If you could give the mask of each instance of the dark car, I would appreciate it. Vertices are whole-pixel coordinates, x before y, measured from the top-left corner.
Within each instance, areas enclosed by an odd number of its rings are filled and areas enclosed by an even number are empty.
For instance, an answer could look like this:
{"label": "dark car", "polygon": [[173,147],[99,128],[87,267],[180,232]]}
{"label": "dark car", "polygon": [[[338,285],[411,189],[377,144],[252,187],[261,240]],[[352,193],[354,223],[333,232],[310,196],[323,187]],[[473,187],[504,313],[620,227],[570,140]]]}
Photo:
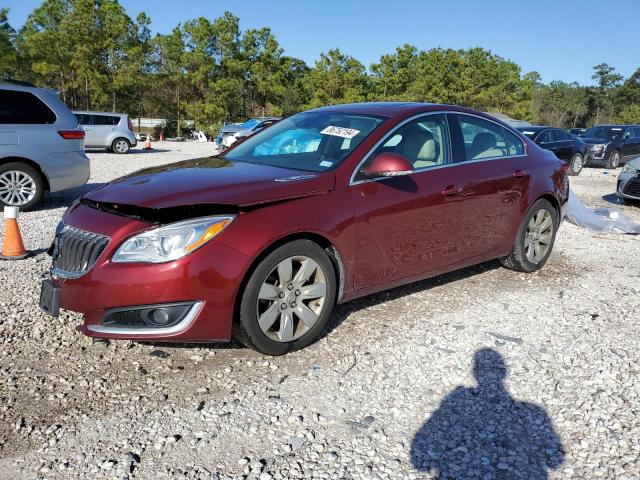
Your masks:
{"label": "dark car", "polygon": [[52,279],[44,281],[39,302],[44,310],[56,315],[60,307],[84,314],[83,333],[100,338],[190,342],[237,339],[265,354],[279,355],[308,345],[321,334],[335,304],[499,257],[505,267],[528,273],[540,269],[549,258],[569,194],[565,164],[505,124],[479,112],[456,106],[414,103],[367,103],[327,107],[294,115],[236,145],[222,157],[208,157],[142,170],[87,193],[69,208],[57,230],[52,250]]}
{"label": "dark car", "polygon": [[580,135],[581,139],[589,145],[589,158],[588,163],[603,166],[614,169],[632,159],[640,155],[640,126],[636,125],[596,125]]}
{"label": "dark car", "polygon": [[577,175],[581,172],[588,154],[588,145],[579,138],[569,134],[563,129],[547,126],[528,126],[526,127],[517,127],[520,132],[532,140],[538,145],[543,148],[551,151],[560,159],[568,163],[569,167],[568,174]]}

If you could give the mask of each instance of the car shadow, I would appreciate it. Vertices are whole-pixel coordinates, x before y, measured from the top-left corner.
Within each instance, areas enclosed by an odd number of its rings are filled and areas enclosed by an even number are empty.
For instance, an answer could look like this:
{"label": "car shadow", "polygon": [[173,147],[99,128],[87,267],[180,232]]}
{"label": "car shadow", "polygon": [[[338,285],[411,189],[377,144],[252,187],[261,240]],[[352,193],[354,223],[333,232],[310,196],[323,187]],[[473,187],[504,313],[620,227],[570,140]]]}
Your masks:
{"label": "car shadow", "polygon": [[544,408],[533,403],[517,401],[511,397],[504,383],[509,370],[501,354],[492,349],[486,348],[475,352],[473,372],[478,385],[471,387],[458,386],[442,400],[438,408],[429,418],[415,435],[411,449],[411,463],[420,472],[429,472],[429,478],[443,479],[479,479],[483,478],[543,480],[548,478],[548,470],[559,468],[565,457],[565,451],[560,438]]}
{"label": "car shadow", "polygon": [[353,300],[336,306],[334,310],[318,340],[328,335],[335,329],[341,325],[347,318],[357,311],[419,292],[424,291],[453,282],[468,278],[494,269],[501,268],[501,263],[497,260],[492,260],[487,262],[420,281]]}
{"label": "car shadow", "polygon": [[616,205],[624,205],[624,203],[622,199],[620,199],[615,193],[613,194],[608,194],[604,195],[600,198],[605,201]]}
{"label": "car shadow", "polygon": [[[157,153],[163,153],[173,151],[169,149],[156,148],[152,146],[152,148],[148,150],[143,148],[131,148],[127,154],[120,154],[124,159],[129,154],[134,154]],[[95,154],[99,154],[101,153],[113,155],[115,153],[105,149],[84,149],[88,153]]]}
{"label": "car shadow", "polygon": [[87,183],[87,184],[74,188],[58,192],[50,193],[45,194],[44,199],[31,211],[41,211],[60,208],[65,208],[69,206],[78,198],[83,195],[106,184],[104,183]]}

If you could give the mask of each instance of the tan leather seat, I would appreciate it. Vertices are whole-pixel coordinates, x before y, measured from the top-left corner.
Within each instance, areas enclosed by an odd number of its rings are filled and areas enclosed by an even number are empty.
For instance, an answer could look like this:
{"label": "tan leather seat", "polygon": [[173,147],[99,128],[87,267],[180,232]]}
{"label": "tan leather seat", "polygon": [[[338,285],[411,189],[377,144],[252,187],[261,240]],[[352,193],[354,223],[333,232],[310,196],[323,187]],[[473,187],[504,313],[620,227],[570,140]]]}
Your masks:
{"label": "tan leather seat", "polygon": [[437,165],[437,147],[436,142],[432,134],[425,130],[419,130],[408,134],[402,145],[402,155],[408,158],[413,163],[413,167],[416,169]]}
{"label": "tan leather seat", "polygon": [[478,159],[496,157],[502,156],[503,154],[502,150],[498,148],[495,136],[488,132],[481,132],[476,134],[473,140],[470,150],[470,159]]}

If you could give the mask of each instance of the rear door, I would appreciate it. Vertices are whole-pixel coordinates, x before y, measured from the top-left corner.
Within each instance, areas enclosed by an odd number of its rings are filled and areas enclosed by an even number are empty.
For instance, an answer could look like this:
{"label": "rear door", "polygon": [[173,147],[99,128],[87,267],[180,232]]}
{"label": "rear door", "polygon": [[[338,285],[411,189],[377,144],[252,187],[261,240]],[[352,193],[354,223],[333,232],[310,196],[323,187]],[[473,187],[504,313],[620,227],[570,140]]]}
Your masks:
{"label": "rear door", "polygon": [[463,114],[451,114],[455,121],[450,124],[459,131],[460,147],[465,154],[458,156],[464,168],[465,185],[462,208],[462,245],[467,259],[493,253],[502,254],[512,246],[514,230],[518,227],[521,219],[522,202],[526,197],[530,181],[529,164],[523,141],[512,132],[498,124],[484,118]]}
{"label": "rear door", "polygon": [[90,114],[75,114],[78,120],[81,127],[85,132],[85,147],[94,147],[99,146],[98,137],[93,127],[93,119],[94,115]]}
{"label": "rear door", "polygon": [[[365,289],[371,286],[380,286],[457,263],[464,254],[460,245],[464,172],[452,162],[450,137],[446,114],[427,114],[402,124],[384,138],[354,174],[351,187],[355,207],[358,244],[356,254],[356,269],[354,283],[355,289]],[[414,167],[414,173],[406,176],[373,179],[368,179],[357,173],[381,152],[392,152],[406,157]]]}
{"label": "rear door", "polygon": [[571,136],[565,131],[561,129],[555,129],[551,130],[552,142],[552,150],[556,155],[560,159],[569,162],[571,158],[573,150],[573,141]]}

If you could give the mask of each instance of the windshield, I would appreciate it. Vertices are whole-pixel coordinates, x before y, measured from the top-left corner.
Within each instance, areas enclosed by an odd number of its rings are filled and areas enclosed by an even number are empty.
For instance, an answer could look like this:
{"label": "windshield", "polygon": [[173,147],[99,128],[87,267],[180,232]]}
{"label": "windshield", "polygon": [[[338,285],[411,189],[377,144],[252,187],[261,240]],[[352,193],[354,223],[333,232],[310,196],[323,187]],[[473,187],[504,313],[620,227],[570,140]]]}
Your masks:
{"label": "windshield", "polygon": [[242,127],[242,129],[250,129],[259,124],[260,122],[260,120],[254,119],[250,119],[241,124],[240,127]]}
{"label": "windshield", "polygon": [[225,159],[307,171],[318,172],[328,170],[336,166],[342,161],[383,121],[383,117],[335,112],[305,112],[293,116],[251,137],[225,155]]}
{"label": "windshield", "polygon": [[605,140],[611,140],[618,136],[622,132],[623,128],[621,127],[601,126],[597,126],[591,128],[580,134],[581,137],[598,139]]}

